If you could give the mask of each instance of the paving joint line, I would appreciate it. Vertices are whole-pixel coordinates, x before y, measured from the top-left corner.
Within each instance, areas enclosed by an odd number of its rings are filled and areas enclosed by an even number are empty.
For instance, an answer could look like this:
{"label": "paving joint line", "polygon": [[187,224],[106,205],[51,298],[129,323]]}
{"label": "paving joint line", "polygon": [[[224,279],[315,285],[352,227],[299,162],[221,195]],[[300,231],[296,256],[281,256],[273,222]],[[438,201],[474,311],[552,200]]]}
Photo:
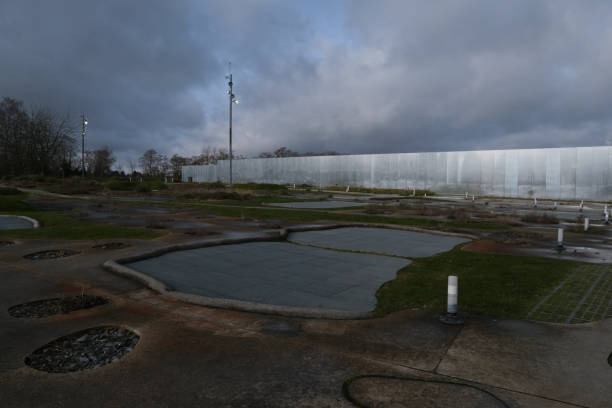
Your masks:
{"label": "paving joint line", "polygon": [[590,295],[601,279],[608,271],[607,269],[603,271],[602,271],[599,276],[596,280],[591,286],[586,294],[581,299],[576,307],[565,322],[566,323],[570,323],[571,321],[580,309],[586,300]]}
{"label": "paving joint line", "polygon": [[576,267],[576,269],[565,279],[558,285],[554,288],[552,292],[543,299],[537,304],[534,307],[527,315],[527,318],[529,318],[547,301],[562,287],[576,274],[579,268],[580,267]]}

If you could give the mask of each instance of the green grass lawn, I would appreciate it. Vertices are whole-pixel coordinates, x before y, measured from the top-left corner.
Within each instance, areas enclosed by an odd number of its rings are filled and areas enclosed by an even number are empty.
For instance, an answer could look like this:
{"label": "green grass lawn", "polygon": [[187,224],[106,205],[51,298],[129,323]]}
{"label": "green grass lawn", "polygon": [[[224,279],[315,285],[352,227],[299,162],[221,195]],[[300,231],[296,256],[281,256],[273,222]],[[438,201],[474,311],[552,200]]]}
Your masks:
{"label": "green grass lawn", "polygon": [[458,247],[451,251],[431,257],[417,259],[410,265],[400,270],[396,279],[383,285],[377,293],[377,306],[375,313],[379,316],[405,309],[422,309],[445,313],[446,307],[447,279],[448,275],[456,275],[459,279],[459,311],[474,314],[516,318],[524,318],[535,304],[554,289],[560,282],[581,264],[574,262],[532,257],[490,254],[463,251]]}
{"label": "green grass lawn", "polygon": [[132,239],[154,239],[165,233],[143,228],[125,227],[112,224],[89,222],[76,219],[73,213],[69,212],[47,211],[40,211],[22,201],[28,195],[20,194],[21,195],[0,196],[0,214],[23,215],[36,219],[42,224],[42,228],[34,229],[12,230],[0,230],[0,237],[24,239],[65,239],[69,240],[88,239],[113,239],[117,238]]}

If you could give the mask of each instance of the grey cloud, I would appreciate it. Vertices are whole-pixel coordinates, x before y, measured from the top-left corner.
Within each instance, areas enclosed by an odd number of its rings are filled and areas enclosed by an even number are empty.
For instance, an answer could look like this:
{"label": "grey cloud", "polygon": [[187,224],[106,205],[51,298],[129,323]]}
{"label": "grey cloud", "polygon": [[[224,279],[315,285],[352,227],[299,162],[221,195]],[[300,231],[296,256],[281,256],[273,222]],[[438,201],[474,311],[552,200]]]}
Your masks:
{"label": "grey cloud", "polygon": [[316,19],[325,16],[325,1],[298,8],[286,1],[108,1],[104,2],[64,1],[45,2],[8,0],[0,3],[0,54],[3,59],[0,95],[17,97],[29,104],[42,104],[59,111],[69,110],[76,116],[85,108],[91,118],[91,144],[112,146],[120,157],[136,156],[150,146],[166,153],[196,154],[202,147],[227,145],[226,62],[233,60],[235,90],[242,102],[235,110],[235,146],[238,153],[251,155],[283,145],[299,151],[334,150],[353,153],[591,145],[607,143],[612,131],[608,108],[612,103],[612,84],[608,74],[612,61],[612,4],[602,1],[580,2],[561,0],[494,2],[484,0],[341,2],[345,15],[341,21],[324,21],[343,35],[331,38],[317,31]]}

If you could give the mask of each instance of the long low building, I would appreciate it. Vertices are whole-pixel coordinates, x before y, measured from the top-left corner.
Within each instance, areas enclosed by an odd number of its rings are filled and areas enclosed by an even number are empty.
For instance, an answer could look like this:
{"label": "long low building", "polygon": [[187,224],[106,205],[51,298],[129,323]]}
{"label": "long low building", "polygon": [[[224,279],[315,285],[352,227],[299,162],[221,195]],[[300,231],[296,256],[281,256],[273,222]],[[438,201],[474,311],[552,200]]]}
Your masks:
{"label": "long low building", "polygon": [[[325,186],[335,185],[403,189],[425,189],[440,193],[464,193],[505,197],[528,197],[565,199],[612,200],[612,147],[606,146],[588,147],[440,152],[381,154],[244,159],[233,160],[233,182],[247,182]],[[229,182],[229,160],[224,160],[212,165],[194,166],[183,166],[182,177],[184,182]]]}

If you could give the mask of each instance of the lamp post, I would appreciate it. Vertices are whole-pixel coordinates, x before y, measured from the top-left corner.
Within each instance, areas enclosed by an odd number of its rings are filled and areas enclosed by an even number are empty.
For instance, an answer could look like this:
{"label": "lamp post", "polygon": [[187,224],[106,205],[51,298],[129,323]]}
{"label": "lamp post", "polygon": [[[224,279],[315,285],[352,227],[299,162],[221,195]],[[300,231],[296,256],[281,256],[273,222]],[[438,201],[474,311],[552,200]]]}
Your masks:
{"label": "lamp post", "polygon": [[88,121],[84,113],[82,115],[82,162],[81,164],[82,168],[81,177],[83,180],[84,176],[84,141],[88,123]]}
{"label": "lamp post", "polygon": [[229,96],[229,162],[230,166],[229,175],[229,181],[230,189],[232,186],[232,159],[233,155],[232,146],[232,104],[238,104],[240,100],[236,99],[233,93],[233,84],[231,70],[231,61],[229,64],[229,75],[225,77],[230,81],[228,82],[229,88],[228,94]]}

